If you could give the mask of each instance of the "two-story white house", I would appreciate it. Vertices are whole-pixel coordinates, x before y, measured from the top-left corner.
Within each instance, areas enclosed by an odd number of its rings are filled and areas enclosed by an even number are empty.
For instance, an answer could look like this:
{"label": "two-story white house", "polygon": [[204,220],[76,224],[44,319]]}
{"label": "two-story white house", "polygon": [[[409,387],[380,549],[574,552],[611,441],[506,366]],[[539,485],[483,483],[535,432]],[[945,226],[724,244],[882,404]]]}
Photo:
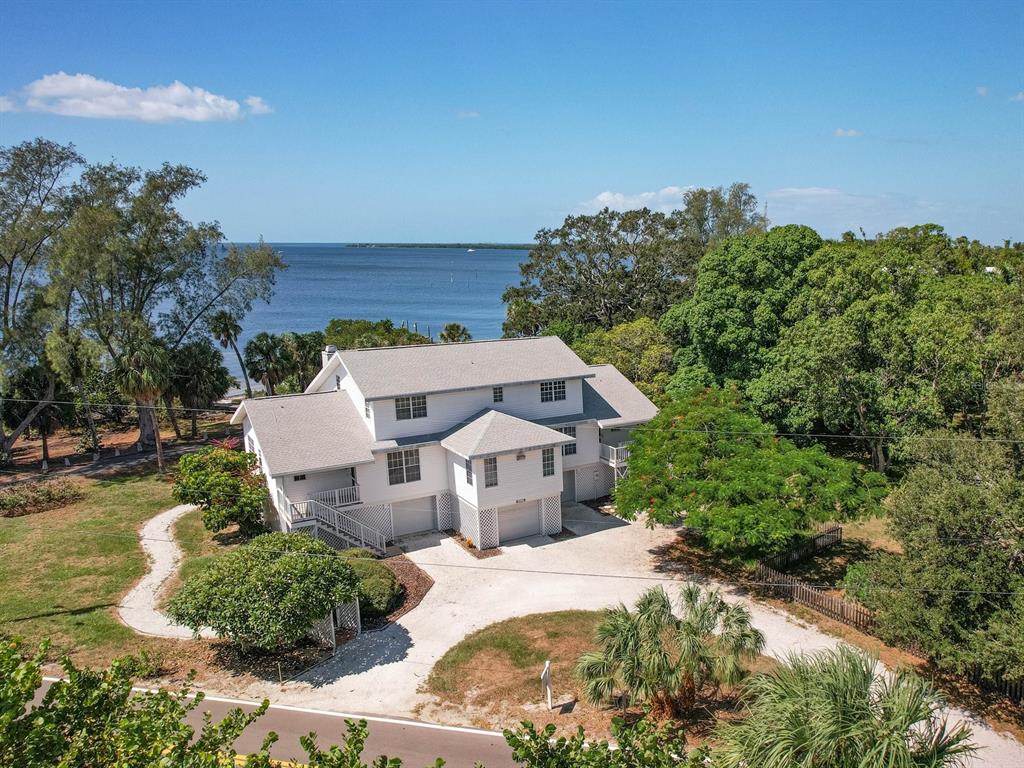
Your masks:
{"label": "two-story white house", "polygon": [[283,530],[313,525],[320,536],[339,545],[359,543],[382,551],[388,542],[419,532],[455,529],[482,550],[531,535],[561,531],[561,502],[592,499],[606,495],[624,472],[631,429],[656,415],[656,407],[612,365],[587,365],[558,337],[532,338],[347,350],[324,349],[322,369],[303,394],[244,400],[231,421],[243,427],[245,448],[257,454],[271,493],[271,526]]}

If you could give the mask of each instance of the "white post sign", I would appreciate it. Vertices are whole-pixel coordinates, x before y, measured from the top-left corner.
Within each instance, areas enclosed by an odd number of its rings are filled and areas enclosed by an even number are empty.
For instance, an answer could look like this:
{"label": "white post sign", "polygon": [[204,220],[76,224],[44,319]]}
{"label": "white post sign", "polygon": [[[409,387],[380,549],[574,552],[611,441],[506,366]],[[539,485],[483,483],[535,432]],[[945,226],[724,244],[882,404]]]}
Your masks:
{"label": "white post sign", "polygon": [[552,709],[552,696],[551,681],[550,660],[546,660],[540,679],[546,696],[547,704],[549,711]]}

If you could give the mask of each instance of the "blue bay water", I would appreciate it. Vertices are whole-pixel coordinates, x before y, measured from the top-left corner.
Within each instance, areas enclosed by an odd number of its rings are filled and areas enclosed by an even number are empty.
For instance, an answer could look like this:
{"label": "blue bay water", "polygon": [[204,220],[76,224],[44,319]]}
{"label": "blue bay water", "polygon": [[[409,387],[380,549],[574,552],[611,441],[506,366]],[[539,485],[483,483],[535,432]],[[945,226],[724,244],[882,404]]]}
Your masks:
{"label": "blue bay water", "polygon": [[[468,328],[475,339],[499,338],[504,315],[501,294],[507,286],[519,283],[519,264],[526,259],[528,251],[499,249],[419,248],[358,247],[324,243],[271,243],[289,267],[278,275],[271,302],[256,302],[244,321],[239,348],[256,333],[323,330],[332,318],[390,319],[397,325],[404,323],[436,338],[444,323],[459,322]],[[235,377],[241,377],[236,358],[228,349],[224,362]]]}

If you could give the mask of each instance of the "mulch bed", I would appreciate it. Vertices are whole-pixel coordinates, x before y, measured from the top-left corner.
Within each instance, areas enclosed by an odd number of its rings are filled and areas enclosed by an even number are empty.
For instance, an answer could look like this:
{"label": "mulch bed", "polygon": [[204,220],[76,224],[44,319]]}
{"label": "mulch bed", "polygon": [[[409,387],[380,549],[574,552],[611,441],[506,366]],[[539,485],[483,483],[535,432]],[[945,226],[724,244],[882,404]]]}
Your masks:
{"label": "mulch bed", "polygon": [[403,599],[397,608],[387,615],[363,620],[363,631],[372,631],[381,629],[392,623],[416,607],[434,585],[433,579],[412,561],[404,555],[398,555],[380,561],[393,572],[401,584],[403,592]]}
{"label": "mulch bed", "polygon": [[503,554],[501,548],[497,547],[485,550],[481,550],[474,546],[471,546],[465,538],[460,532],[452,530],[443,531],[464,549],[468,553],[477,559],[484,559],[497,556]]}

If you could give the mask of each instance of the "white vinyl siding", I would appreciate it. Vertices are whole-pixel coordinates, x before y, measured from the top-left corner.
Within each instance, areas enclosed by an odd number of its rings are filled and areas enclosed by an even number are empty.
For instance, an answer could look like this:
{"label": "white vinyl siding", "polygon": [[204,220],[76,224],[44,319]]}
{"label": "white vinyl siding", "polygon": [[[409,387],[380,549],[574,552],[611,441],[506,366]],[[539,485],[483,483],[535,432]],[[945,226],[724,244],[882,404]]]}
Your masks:
{"label": "white vinyl siding", "polygon": [[492,457],[484,459],[484,468],[485,488],[497,487],[498,483],[498,477],[497,460],[495,457]]}
{"label": "white vinyl siding", "polygon": [[419,455],[419,449],[410,449],[387,453],[388,480],[390,485],[394,485],[413,482],[421,479]]}

